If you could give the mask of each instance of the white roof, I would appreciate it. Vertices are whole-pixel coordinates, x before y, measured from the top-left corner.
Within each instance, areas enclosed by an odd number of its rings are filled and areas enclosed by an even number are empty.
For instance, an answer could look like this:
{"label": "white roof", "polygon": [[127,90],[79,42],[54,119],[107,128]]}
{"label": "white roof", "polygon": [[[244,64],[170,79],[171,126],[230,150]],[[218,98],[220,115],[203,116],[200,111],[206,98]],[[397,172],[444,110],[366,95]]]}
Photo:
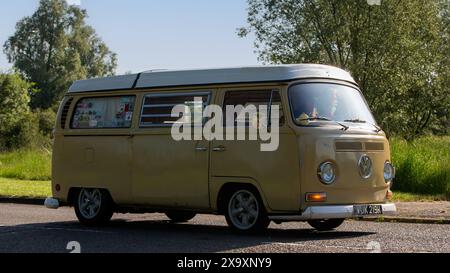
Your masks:
{"label": "white roof", "polygon": [[310,78],[322,78],[342,80],[356,84],[356,83],[349,73],[339,68],[325,65],[311,64],[295,64],[291,65],[279,65],[226,68],[183,70],[159,70],[144,72],[137,74],[125,75],[85,80],[75,81],[69,89],[69,93],[99,91],[152,88],[165,87],[192,86],[222,84],[241,83],[282,82]]}

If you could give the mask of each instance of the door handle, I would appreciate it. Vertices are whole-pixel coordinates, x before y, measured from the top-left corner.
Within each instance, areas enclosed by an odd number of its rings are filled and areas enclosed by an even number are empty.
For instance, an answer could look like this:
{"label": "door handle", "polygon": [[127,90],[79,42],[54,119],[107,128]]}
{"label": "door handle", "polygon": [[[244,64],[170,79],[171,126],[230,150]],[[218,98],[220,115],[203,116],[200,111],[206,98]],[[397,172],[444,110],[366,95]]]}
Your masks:
{"label": "door handle", "polygon": [[213,150],[215,152],[222,152],[226,151],[226,147],[222,146],[217,146],[219,147],[214,147]]}
{"label": "door handle", "polygon": [[204,152],[208,151],[208,148],[204,147],[197,147],[195,150],[199,152]]}

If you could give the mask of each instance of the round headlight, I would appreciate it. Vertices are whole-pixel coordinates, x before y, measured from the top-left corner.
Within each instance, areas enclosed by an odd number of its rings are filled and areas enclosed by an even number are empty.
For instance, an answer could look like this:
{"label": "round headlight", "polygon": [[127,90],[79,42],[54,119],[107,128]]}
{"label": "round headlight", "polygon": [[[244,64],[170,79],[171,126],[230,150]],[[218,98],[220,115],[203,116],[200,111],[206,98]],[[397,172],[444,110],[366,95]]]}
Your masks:
{"label": "round headlight", "polygon": [[384,178],[386,182],[391,182],[395,177],[395,169],[392,164],[388,161],[387,161],[384,166]]}
{"label": "round headlight", "polygon": [[336,173],[335,168],[333,163],[329,162],[323,162],[319,167],[318,172],[318,176],[321,182],[327,185],[329,185],[333,183],[335,181],[336,177]]}

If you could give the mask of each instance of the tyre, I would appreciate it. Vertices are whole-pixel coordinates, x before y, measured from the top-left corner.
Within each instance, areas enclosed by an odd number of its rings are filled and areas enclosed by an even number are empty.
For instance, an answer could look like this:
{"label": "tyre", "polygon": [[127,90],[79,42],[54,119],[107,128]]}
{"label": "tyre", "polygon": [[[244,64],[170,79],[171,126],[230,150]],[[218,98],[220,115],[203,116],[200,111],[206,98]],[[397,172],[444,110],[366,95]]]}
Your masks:
{"label": "tyre", "polygon": [[81,223],[87,225],[91,226],[95,226],[102,225],[106,223],[112,218],[113,212],[113,203],[111,198],[108,192],[104,190],[98,189],[89,189],[83,188],[77,193],[75,205],[75,212],[77,217]]}
{"label": "tyre", "polygon": [[270,221],[268,217],[263,203],[258,193],[254,190],[250,188],[242,188],[234,191],[226,197],[225,219],[232,230],[240,232],[259,232],[267,228],[270,223]]}
{"label": "tyre", "polygon": [[193,219],[196,215],[196,213],[190,212],[167,212],[166,215],[171,221],[175,223],[179,223],[188,222],[188,221]]}
{"label": "tyre", "polygon": [[345,220],[346,219],[325,219],[321,220],[312,220],[308,221],[309,225],[310,225],[314,228],[319,231],[328,231],[333,230],[342,225]]}

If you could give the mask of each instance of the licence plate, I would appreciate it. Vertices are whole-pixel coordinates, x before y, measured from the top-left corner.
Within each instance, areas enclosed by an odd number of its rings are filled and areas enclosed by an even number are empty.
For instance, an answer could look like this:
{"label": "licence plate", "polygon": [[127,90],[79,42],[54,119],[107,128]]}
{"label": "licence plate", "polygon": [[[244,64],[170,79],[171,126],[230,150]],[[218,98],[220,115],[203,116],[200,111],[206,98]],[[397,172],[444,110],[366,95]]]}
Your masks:
{"label": "licence plate", "polygon": [[354,207],[353,214],[356,216],[379,215],[381,215],[383,214],[382,207],[381,205],[357,205],[355,206]]}

